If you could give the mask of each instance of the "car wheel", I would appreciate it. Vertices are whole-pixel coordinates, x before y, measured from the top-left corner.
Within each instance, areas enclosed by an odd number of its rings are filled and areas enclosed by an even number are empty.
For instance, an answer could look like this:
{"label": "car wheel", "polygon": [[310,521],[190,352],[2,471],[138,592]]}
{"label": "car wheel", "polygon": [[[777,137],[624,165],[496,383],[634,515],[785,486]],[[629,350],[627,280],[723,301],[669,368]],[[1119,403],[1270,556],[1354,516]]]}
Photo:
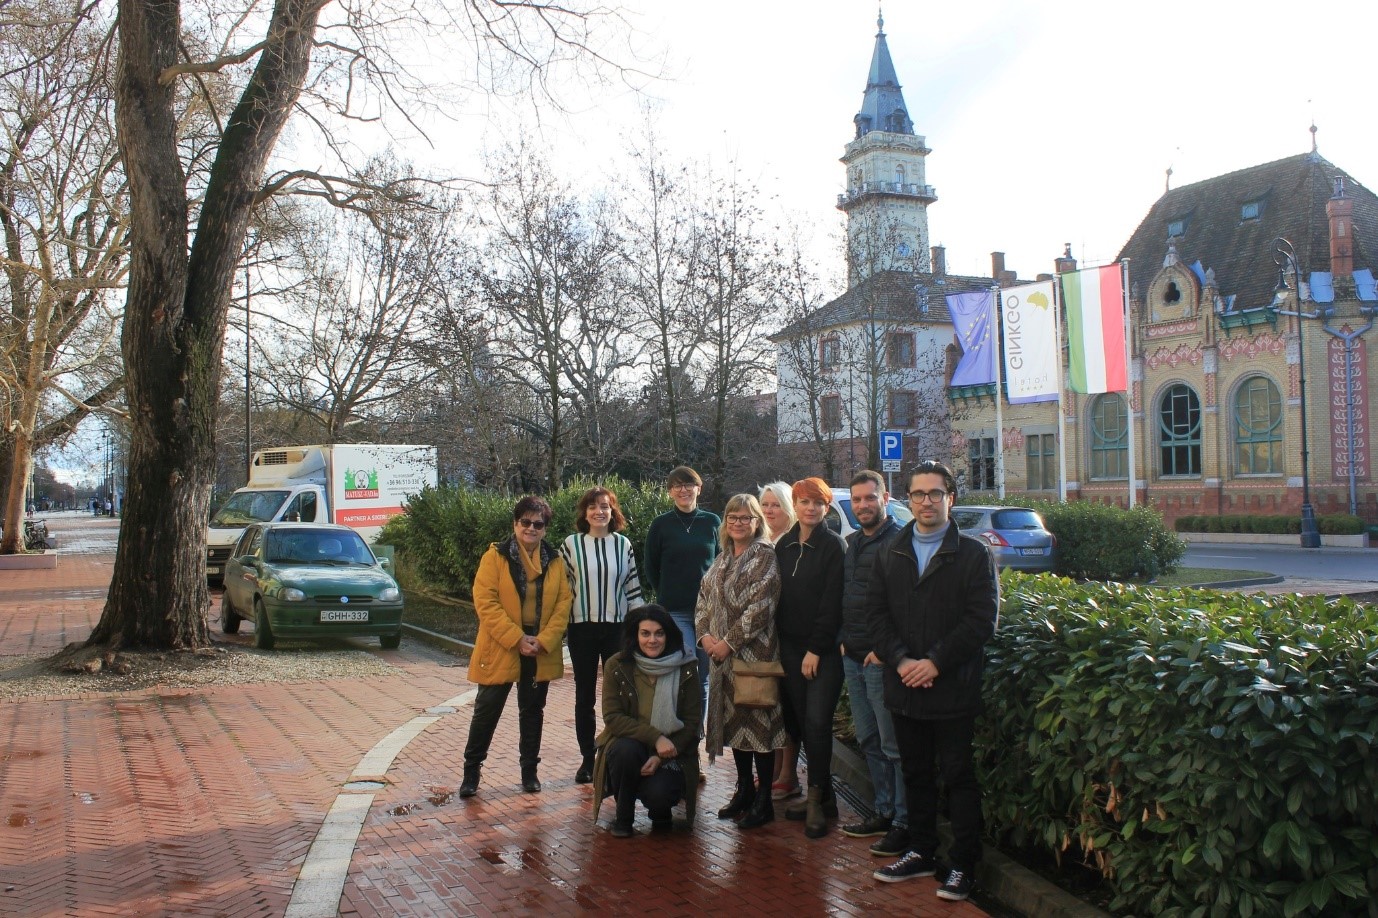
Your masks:
{"label": "car wheel", "polygon": [[239,634],[241,618],[234,610],[227,593],[222,598],[221,606],[220,623],[223,634]]}
{"label": "car wheel", "polygon": [[255,646],[261,649],[273,649],[275,645],[275,639],[272,633],[264,605],[261,600],[255,599]]}
{"label": "car wheel", "polygon": [[401,635],[400,631],[394,634],[380,636],[380,642],[381,648],[391,650],[396,649],[400,646]]}

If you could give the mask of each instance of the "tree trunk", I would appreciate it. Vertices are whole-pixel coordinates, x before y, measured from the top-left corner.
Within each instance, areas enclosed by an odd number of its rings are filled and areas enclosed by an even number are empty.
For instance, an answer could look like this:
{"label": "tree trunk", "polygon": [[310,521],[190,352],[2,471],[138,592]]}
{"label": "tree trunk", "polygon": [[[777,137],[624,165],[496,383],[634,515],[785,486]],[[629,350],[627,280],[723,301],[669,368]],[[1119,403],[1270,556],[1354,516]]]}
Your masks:
{"label": "tree trunk", "polygon": [[4,506],[4,535],[0,542],[0,554],[12,554],[23,550],[23,524],[27,483],[32,459],[29,441],[21,429],[17,429],[12,440],[13,448],[7,457],[9,461],[2,467],[7,471],[7,487]]}

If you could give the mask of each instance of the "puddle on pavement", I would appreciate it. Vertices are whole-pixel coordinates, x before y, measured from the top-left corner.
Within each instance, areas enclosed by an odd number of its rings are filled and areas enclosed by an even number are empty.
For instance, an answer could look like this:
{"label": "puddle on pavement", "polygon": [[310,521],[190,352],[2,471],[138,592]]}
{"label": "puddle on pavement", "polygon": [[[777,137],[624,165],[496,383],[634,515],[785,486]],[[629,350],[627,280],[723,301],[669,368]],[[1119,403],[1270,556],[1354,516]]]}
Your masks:
{"label": "puddle on pavement", "polygon": [[409,815],[417,809],[417,805],[412,803],[406,803],[394,806],[388,810],[389,814],[396,816],[402,816]]}
{"label": "puddle on pavement", "polygon": [[44,752],[40,750],[20,750],[5,753],[0,756],[0,762],[7,762],[16,759],[33,759],[43,756]]}
{"label": "puddle on pavement", "polygon": [[74,792],[73,796],[77,798],[80,803],[85,804],[92,804],[99,798],[95,795],[88,792]]}
{"label": "puddle on pavement", "polygon": [[430,707],[425,709],[425,713],[431,715],[445,715],[455,713],[457,709],[455,707],[447,705],[441,705]]}
{"label": "puddle on pavement", "polygon": [[352,781],[347,783],[342,786],[343,790],[352,792],[381,790],[386,786],[384,782],[376,781],[368,781]]}
{"label": "puddle on pavement", "polygon": [[9,815],[6,820],[8,827],[19,828],[24,828],[34,826],[35,820],[33,816],[26,814],[17,812]]}
{"label": "puddle on pavement", "polygon": [[429,785],[422,785],[428,792],[427,801],[432,805],[437,807],[446,805],[451,801],[454,795],[454,790],[448,787]]}

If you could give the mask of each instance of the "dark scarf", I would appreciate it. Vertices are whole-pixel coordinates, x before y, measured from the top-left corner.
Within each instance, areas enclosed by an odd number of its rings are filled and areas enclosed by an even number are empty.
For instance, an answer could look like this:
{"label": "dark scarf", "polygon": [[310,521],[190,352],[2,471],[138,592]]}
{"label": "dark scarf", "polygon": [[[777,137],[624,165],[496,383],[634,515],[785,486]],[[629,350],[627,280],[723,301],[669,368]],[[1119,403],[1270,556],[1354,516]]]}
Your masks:
{"label": "dark scarf", "polygon": [[[507,557],[510,572],[519,596],[521,603],[525,603],[528,584],[525,565],[521,556],[521,550],[515,536],[508,536],[497,548]],[[537,548],[542,572],[535,580],[536,593],[535,598],[536,626],[538,630],[543,608],[543,597],[545,578],[551,563],[558,553],[542,540]]]}

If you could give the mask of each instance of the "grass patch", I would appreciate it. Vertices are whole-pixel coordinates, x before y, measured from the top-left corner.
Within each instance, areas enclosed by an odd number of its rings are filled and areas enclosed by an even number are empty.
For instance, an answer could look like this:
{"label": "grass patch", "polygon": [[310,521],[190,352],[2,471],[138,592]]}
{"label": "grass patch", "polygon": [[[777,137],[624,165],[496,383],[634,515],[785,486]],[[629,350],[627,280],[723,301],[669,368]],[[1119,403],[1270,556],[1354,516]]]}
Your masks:
{"label": "grass patch", "polygon": [[1206,584],[1251,579],[1270,578],[1276,575],[1269,572],[1256,570],[1180,567],[1170,573],[1161,574],[1148,585],[1165,588],[1195,586]]}

